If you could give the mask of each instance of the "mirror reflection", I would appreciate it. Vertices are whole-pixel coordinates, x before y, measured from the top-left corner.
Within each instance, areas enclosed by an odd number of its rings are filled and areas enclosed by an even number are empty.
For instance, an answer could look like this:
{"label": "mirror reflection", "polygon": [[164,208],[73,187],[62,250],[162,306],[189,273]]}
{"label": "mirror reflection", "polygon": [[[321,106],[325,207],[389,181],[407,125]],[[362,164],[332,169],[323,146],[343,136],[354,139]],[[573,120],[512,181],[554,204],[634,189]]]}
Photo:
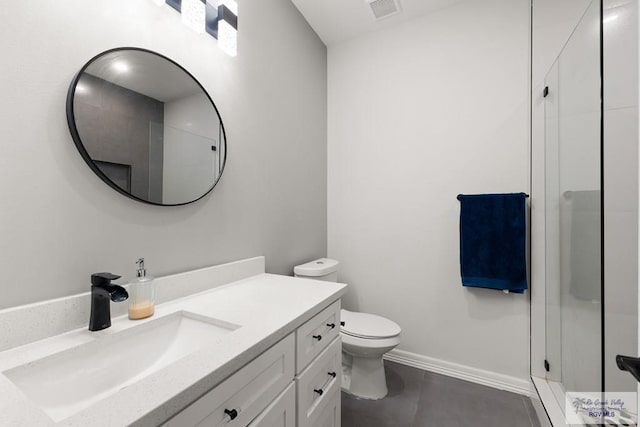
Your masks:
{"label": "mirror reflection", "polygon": [[78,73],[71,86],[67,102],[67,112],[70,129],[77,147],[91,168],[111,187],[128,196],[141,201],[159,205],[180,205],[195,201],[213,189],[223,170],[226,153],[226,142],[224,128],[216,107],[202,86],[184,69],[174,62],[158,54],[141,49],[123,48],[106,52],[94,58]]}

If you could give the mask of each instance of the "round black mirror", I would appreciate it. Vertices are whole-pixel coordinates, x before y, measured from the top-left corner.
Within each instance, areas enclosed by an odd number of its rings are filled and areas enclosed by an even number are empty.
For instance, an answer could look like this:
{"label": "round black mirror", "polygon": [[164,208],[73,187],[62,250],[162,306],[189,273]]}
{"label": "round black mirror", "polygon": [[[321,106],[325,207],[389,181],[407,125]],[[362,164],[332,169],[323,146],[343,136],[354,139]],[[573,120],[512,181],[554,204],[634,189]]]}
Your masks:
{"label": "round black mirror", "polygon": [[89,61],[73,79],[67,95],[67,120],[75,145],[91,169],[108,185],[119,192],[136,200],[156,205],[183,205],[200,199],[212,190],[222,175],[226,159],[226,135],[220,115],[213,101],[199,82],[180,65],[160,54],[140,48],[118,48],[101,53]]}

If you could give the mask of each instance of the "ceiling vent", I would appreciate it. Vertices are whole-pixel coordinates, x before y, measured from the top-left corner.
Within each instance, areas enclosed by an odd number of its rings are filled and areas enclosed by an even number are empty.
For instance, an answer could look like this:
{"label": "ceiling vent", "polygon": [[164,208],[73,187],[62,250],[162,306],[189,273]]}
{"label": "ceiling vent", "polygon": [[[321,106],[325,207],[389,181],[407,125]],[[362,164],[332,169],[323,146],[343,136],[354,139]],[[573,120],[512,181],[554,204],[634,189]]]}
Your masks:
{"label": "ceiling vent", "polygon": [[370,7],[376,19],[380,19],[388,17],[396,14],[400,12],[400,8],[398,0],[366,0]]}

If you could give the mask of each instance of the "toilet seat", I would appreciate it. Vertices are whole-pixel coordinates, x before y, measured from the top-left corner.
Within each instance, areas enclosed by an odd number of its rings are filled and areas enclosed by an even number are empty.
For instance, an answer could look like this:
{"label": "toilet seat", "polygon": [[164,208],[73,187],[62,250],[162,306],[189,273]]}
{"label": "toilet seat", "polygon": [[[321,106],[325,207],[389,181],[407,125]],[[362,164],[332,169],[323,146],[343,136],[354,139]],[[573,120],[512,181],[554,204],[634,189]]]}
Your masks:
{"label": "toilet seat", "polygon": [[344,326],[341,326],[341,333],[357,338],[363,339],[378,340],[392,338],[399,336],[401,332],[401,327],[394,322],[383,317],[367,313],[353,312],[341,309],[341,321],[344,322]]}

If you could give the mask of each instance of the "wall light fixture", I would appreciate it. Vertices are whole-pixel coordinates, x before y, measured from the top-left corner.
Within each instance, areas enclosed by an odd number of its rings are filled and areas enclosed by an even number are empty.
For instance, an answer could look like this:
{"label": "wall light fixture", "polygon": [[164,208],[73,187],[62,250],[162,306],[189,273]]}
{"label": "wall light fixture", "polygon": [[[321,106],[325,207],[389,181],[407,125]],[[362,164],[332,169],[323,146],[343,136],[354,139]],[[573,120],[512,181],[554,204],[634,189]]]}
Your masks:
{"label": "wall light fixture", "polygon": [[218,40],[219,48],[230,56],[237,56],[238,3],[234,0],[150,0],[156,4],[167,4],[180,13],[184,24],[196,32],[202,34],[206,33]]}

